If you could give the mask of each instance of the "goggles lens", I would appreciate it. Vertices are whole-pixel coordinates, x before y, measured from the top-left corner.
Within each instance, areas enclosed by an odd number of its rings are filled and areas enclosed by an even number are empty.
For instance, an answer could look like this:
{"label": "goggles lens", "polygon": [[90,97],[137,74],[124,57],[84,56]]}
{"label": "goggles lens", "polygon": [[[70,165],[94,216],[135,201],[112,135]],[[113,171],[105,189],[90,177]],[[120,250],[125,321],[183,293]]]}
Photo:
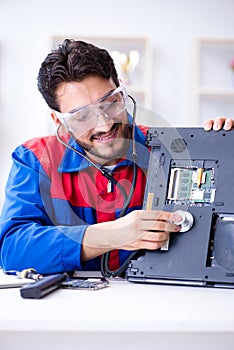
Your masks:
{"label": "goggles lens", "polygon": [[124,86],[119,86],[119,87],[103,96],[103,97],[92,103],[83,107],[78,108],[70,112],[65,113],[55,112],[58,117],[62,123],[66,126],[69,131],[73,132],[77,132],[81,133],[96,126],[98,118],[101,115],[108,119],[114,119],[126,109],[127,96],[127,92]]}

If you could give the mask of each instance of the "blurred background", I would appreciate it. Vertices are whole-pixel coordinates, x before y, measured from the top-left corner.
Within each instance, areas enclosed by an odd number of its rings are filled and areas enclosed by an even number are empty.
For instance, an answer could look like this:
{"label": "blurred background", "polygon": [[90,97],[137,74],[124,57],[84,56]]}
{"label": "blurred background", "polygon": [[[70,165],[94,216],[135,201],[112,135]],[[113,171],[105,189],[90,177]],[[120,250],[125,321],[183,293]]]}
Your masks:
{"label": "blurred background", "polygon": [[153,110],[153,117],[159,115],[169,124],[175,126],[201,126],[205,119],[222,115],[234,117],[234,0],[146,0],[142,1],[128,0],[109,1],[105,0],[65,0],[0,0],[0,125],[1,129],[0,146],[1,153],[0,164],[0,210],[4,197],[4,189],[11,163],[11,153],[17,145],[30,138],[54,132],[48,108],[37,89],[37,74],[42,62],[51,49],[65,38],[76,38],[92,42],[108,49],[115,60],[120,76],[125,82],[129,90],[140,106],[138,121],[142,123],[153,124],[157,121],[148,117]]}

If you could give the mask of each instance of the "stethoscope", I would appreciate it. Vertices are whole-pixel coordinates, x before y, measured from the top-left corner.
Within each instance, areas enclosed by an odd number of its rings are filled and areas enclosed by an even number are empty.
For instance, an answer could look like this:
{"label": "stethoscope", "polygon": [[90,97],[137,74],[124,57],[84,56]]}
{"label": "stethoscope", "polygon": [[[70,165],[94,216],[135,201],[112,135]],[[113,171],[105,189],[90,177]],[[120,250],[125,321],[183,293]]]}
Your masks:
{"label": "stethoscope", "polygon": [[[56,130],[56,136],[59,142],[67,148],[73,151],[85,159],[93,166],[114,185],[119,188],[124,198],[124,204],[122,208],[118,218],[122,217],[125,214],[133,195],[135,187],[137,176],[137,157],[135,139],[135,135],[136,113],[137,105],[135,99],[130,95],[127,96],[132,100],[133,104],[132,121],[132,152],[133,174],[133,178],[130,190],[129,195],[127,195],[125,190],[121,184],[113,178],[108,170],[95,163],[84,154],[67,143],[62,140],[59,133],[61,128],[63,124],[59,124]],[[110,252],[106,252],[108,253],[103,254],[101,260],[101,272],[104,277],[114,277],[122,275],[125,269],[129,262],[136,253],[137,252],[133,252],[117,270],[113,271],[109,269],[109,264]]]}

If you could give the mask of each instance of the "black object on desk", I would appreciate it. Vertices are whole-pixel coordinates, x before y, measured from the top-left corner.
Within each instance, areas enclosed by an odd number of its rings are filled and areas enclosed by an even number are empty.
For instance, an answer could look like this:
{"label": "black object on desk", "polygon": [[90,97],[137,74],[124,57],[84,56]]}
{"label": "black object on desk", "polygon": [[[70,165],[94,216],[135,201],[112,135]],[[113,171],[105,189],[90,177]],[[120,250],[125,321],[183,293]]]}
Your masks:
{"label": "black object on desk", "polygon": [[21,297],[26,298],[39,299],[52,292],[61,287],[61,286],[67,275],[65,274],[55,274],[57,275],[46,276],[35,282],[25,286],[20,289],[20,291]]}

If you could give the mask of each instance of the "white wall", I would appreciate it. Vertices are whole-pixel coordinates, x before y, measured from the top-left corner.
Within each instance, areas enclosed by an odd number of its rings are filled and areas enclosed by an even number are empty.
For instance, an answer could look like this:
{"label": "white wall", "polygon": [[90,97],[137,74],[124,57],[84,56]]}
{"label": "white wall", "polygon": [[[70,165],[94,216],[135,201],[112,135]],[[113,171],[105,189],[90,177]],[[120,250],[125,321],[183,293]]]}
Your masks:
{"label": "white wall", "polygon": [[192,47],[194,39],[201,37],[209,37],[234,38],[234,0],[120,0],[116,1],[104,0],[65,0],[0,0],[0,125],[1,129],[0,146],[1,155],[0,162],[0,207],[3,199],[3,190],[11,162],[10,154],[14,147],[28,138],[47,133],[49,122],[49,111],[37,89],[36,78],[41,63],[51,48],[51,38],[54,34],[70,37],[77,35],[92,36],[96,35],[105,36],[148,36],[153,46],[153,58],[152,83],[154,107],[161,114],[173,125],[190,125],[191,106],[192,62]]}

